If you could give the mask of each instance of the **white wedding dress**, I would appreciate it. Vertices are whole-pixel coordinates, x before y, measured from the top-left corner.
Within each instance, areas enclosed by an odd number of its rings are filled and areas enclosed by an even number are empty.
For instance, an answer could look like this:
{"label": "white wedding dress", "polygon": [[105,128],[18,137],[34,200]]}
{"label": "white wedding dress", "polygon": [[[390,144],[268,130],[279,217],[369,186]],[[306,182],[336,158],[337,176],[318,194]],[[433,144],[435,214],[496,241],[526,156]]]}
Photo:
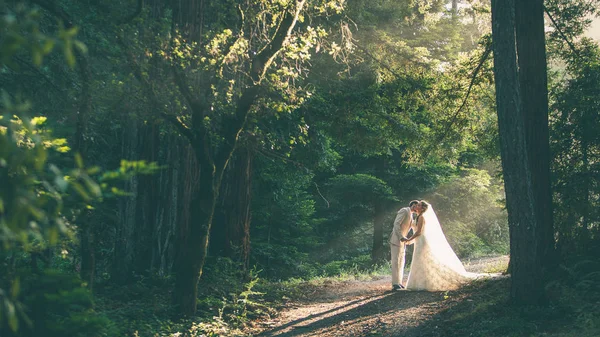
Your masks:
{"label": "white wedding dress", "polygon": [[456,289],[465,283],[478,277],[479,274],[467,272],[462,264],[449,244],[442,230],[438,219],[431,204],[426,211],[422,214],[425,222],[422,234],[415,239],[413,255],[406,288],[410,290],[443,291],[452,290]]}

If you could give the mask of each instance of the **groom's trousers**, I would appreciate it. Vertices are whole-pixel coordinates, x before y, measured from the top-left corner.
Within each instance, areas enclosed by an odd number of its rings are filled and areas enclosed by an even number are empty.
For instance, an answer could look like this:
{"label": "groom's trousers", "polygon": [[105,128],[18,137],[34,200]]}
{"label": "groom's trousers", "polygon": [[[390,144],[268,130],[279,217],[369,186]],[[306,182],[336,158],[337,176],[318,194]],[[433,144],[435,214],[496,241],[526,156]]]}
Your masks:
{"label": "groom's trousers", "polygon": [[403,241],[398,245],[390,244],[391,250],[391,258],[392,280],[392,285],[398,285],[402,284],[403,277],[405,264],[405,253],[406,245]]}

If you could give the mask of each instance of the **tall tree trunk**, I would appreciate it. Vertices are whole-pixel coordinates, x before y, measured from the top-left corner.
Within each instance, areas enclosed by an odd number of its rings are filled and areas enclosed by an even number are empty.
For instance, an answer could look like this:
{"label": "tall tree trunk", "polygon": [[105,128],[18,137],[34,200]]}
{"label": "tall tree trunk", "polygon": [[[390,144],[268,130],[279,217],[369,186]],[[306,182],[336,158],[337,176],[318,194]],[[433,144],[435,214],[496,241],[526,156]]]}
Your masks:
{"label": "tall tree trunk", "polygon": [[459,0],[452,0],[452,5],[451,12],[453,21],[454,20],[457,18],[458,10],[458,4]]}
{"label": "tall tree trunk", "polygon": [[253,154],[250,148],[245,147],[236,151],[228,168],[222,185],[218,213],[215,217],[215,227],[213,233],[217,233],[219,241],[215,241],[215,237],[212,238],[211,245],[215,245],[223,248],[222,254],[240,262],[242,266],[243,277],[248,280],[249,274],[251,206],[252,196],[252,172]]}
{"label": "tall tree trunk", "polygon": [[534,205],[537,227],[538,252],[543,274],[546,275],[557,267],[557,259],[555,255],[554,242],[553,215],[550,170],[550,157],[548,111],[547,67],[545,45],[544,5],[542,0],[520,0],[515,2],[515,25],[519,72],[520,95],[525,125],[526,142],[533,187]]}
{"label": "tall tree trunk", "polygon": [[[141,275],[147,275],[152,268],[153,234],[156,229],[157,211],[159,207],[159,198],[158,191],[159,175],[140,175],[138,178],[137,190],[135,192],[137,195],[135,207],[134,230],[134,237],[130,239],[134,240],[134,254],[131,269]],[[155,120],[139,124],[138,160],[144,160],[148,162],[157,162],[158,160],[160,142],[158,126]]]}
{"label": "tall tree trunk", "polygon": [[[120,219],[116,231],[116,236],[111,276],[117,283],[126,283],[130,281],[132,276],[133,263],[135,256],[135,250],[134,243],[135,231],[136,209],[138,194],[137,194],[139,182],[139,176],[135,175],[128,179],[124,185],[124,190],[135,192],[130,196],[119,199],[119,212]],[[137,156],[139,136],[138,137],[139,129],[138,120],[132,113],[123,118],[122,125],[128,126],[122,129],[122,144],[121,157],[127,160],[137,160]]]}
{"label": "tall tree trunk", "polygon": [[173,299],[179,313],[185,316],[195,315],[198,290],[197,286],[202,273],[207,254],[211,228],[216,204],[218,199],[220,180],[224,167],[217,168],[205,153],[203,148],[196,147],[193,152],[199,168],[198,187],[193,189],[189,207],[189,221],[179,226],[178,245],[178,252],[174,267],[176,275],[174,295]]}
{"label": "tall tree trunk", "polygon": [[591,176],[590,165],[588,151],[588,146],[587,133],[584,133],[581,141],[583,168],[582,166],[584,192],[583,190],[582,220],[582,227],[586,234],[589,230],[590,223],[589,225],[590,211],[590,197],[592,185]]}
{"label": "tall tree trunk", "polygon": [[183,218],[187,218],[189,213],[184,210],[184,205],[189,205],[189,200],[187,200],[185,191],[195,184],[186,179],[188,172],[197,172],[189,144],[176,135],[169,134],[162,145],[170,150],[164,151],[165,157],[161,158],[161,162],[169,163],[167,168],[159,172],[160,178],[158,198],[159,198],[159,207],[156,217],[156,227],[153,233],[152,270],[163,276],[168,275],[172,270],[172,266],[175,259],[175,246],[174,244],[178,222]]}
{"label": "tall tree trunk", "polygon": [[[260,83],[273,63],[277,55],[282,49],[292,32],[307,0],[296,0],[294,8],[289,8],[283,16],[277,30],[271,39],[252,60],[248,79],[236,104],[235,113],[229,118],[225,117],[221,134],[223,142],[216,151],[211,143],[211,131],[206,130],[204,121],[211,104],[203,99],[208,99],[209,95],[205,95],[199,100],[197,95],[192,93],[183,73],[174,78],[181,94],[185,99],[192,112],[191,128],[184,126],[173,116],[162,116],[174,124],[182,134],[186,136],[190,142],[200,166],[200,189],[192,197],[190,225],[186,228],[181,228],[179,237],[180,253],[175,268],[176,276],[174,300],[180,314],[191,317],[196,311],[197,284],[201,276],[208,250],[208,246],[214,213],[224,172],[227,167],[238,144],[239,138],[246,125],[248,116],[260,92]],[[142,84],[151,99],[158,102],[154,89],[143,76],[133,57],[129,56],[135,75]],[[173,69],[178,73],[178,68]]]}
{"label": "tall tree trunk", "polygon": [[494,68],[499,133],[500,139],[502,164],[505,185],[508,216],[510,229],[511,277],[511,300],[517,304],[536,304],[541,302],[543,289],[540,278],[540,269],[537,242],[535,207],[526,141],[524,120],[521,109],[515,43],[515,21],[514,16],[515,0],[492,0],[492,28],[493,34]]}
{"label": "tall tree trunk", "polygon": [[[81,79],[81,91],[80,104],[76,113],[76,133],[75,137],[74,150],[83,160],[87,160],[87,149],[85,140],[87,129],[87,121],[92,109],[91,80],[91,72],[87,56],[75,48],[76,50],[75,54],[77,58],[79,72]],[[80,275],[83,281],[87,283],[89,289],[93,289],[95,274],[95,255],[93,231],[89,219],[89,211],[85,210],[80,215],[78,219],[79,226],[80,250],[81,262]]]}

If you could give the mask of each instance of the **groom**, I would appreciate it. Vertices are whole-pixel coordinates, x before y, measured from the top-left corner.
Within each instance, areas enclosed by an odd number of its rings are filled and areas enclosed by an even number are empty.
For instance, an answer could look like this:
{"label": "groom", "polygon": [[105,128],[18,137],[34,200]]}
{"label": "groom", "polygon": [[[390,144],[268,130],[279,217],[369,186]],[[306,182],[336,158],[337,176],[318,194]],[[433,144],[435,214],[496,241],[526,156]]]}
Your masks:
{"label": "groom", "polygon": [[402,281],[405,263],[405,251],[406,245],[405,241],[409,231],[414,224],[412,213],[416,213],[418,209],[419,201],[414,200],[410,202],[408,207],[401,208],[397,213],[394,223],[392,232],[389,240],[391,251],[392,281],[392,291],[404,289]]}

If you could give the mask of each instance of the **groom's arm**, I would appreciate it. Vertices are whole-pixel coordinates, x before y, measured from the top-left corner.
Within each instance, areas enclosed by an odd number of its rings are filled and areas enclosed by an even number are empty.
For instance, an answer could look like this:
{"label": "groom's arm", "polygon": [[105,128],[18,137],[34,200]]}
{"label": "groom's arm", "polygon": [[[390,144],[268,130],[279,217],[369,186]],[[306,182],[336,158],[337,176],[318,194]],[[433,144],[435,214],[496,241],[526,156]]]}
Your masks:
{"label": "groom's arm", "polygon": [[402,242],[408,243],[406,242],[412,237],[410,236],[415,234],[415,229],[412,225],[409,229],[409,230],[406,237],[402,236],[400,240]]}
{"label": "groom's arm", "polygon": [[399,241],[403,241],[407,239],[402,236],[401,229],[401,225],[406,219],[408,215],[405,209],[401,209],[398,213],[396,217],[394,222],[393,229],[394,235],[396,235]]}

